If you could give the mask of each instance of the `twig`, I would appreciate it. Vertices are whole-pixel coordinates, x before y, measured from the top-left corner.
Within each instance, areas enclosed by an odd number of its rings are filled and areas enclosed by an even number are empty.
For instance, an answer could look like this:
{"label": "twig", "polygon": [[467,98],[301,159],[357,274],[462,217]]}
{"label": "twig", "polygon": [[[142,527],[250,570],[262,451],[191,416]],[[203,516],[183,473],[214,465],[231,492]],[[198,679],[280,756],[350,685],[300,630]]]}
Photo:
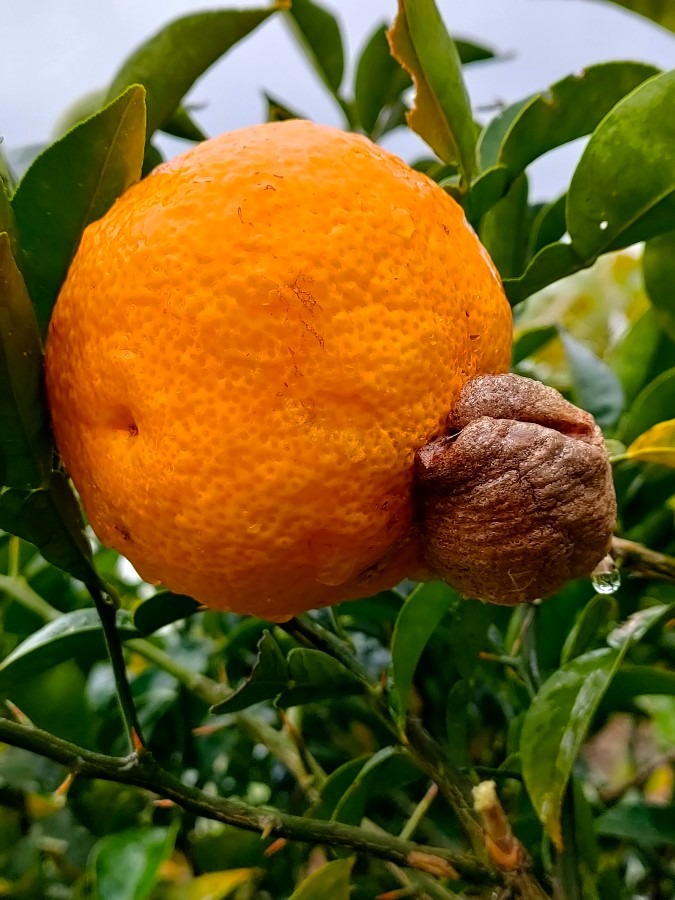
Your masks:
{"label": "twig", "polygon": [[658,579],[664,581],[675,582],[675,558],[650,549],[639,543],[617,537],[613,537],[611,551],[612,555],[621,565],[622,571],[641,577]]}
{"label": "twig", "polygon": [[36,728],[23,726],[6,719],[0,719],[0,740],[50,759],[64,766],[75,775],[135,786],[170,800],[194,814],[269,836],[281,837],[313,844],[325,844],[344,847],[401,865],[439,874],[455,868],[465,879],[477,883],[493,880],[493,873],[468,854],[454,852],[444,848],[430,847],[402,840],[396,836],[375,834],[359,827],[286,814],[276,810],[254,807],[242,802],[211,795],[184,783],[158,765],[145,749],[120,759],[88,750]]}
{"label": "twig", "polygon": [[117,697],[131,752],[140,751],[144,745],[142,734],[127,674],[121,640],[116,621],[116,612],[119,604],[117,598],[110,592],[105,593],[98,584],[88,583],[86,587],[94,603],[99,616],[116,686]]}

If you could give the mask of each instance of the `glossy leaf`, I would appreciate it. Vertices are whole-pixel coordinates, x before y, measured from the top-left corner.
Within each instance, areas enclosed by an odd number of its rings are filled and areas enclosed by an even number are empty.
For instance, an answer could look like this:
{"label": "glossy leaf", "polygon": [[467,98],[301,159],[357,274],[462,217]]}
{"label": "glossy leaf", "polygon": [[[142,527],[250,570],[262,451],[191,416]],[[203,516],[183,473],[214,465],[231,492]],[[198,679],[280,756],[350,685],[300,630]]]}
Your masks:
{"label": "glossy leaf", "polygon": [[265,631],[257,645],[258,654],[251,673],[228,698],[212,707],[211,712],[215,714],[231,713],[245,709],[254,704],[275,698],[288,686],[291,675],[286,659],[270,631]]}
{"label": "glossy leaf", "polygon": [[621,456],[625,459],[647,463],[653,463],[675,469],[675,418],[653,426],[637,438],[625,451]]}
{"label": "glossy leaf", "polygon": [[223,871],[208,872],[190,879],[187,883],[177,885],[168,892],[167,900],[224,900],[232,895],[238,888],[251,883],[255,877],[257,870],[250,868],[240,868]]}
{"label": "glossy leaf", "polygon": [[525,265],[529,227],[528,188],[527,177],[523,174],[513,181],[506,195],[493,206],[482,218],[479,233],[480,238],[502,278],[515,277],[522,273]]}
{"label": "glossy leaf", "polygon": [[192,598],[181,594],[176,594],[166,591],[160,591],[137,607],[134,613],[134,624],[143,635],[149,635],[163,627],[191,616],[204,608]]}
{"label": "glossy leaf", "polygon": [[593,132],[601,121],[622,98],[644,81],[658,73],[657,67],[637,62],[612,61],[588,67],[578,75],[571,75],[552,85],[547,92],[535,95],[519,111],[512,121],[500,147],[497,161],[508,168],[514,177],[525,170],[532,162],[549,151]]}
{"label": "glossy leaf", "polygon": [[[99,616],[95,609],[89,608],[64,613],[32,634],[14,649],[0,664],[0,691],[6,692],[15,684],[19,684],[39,673],[69,659],[84,662],[106,658],[106,648]],[[122,640],[141,636],[133,625],[129,612],[120,609],[117,613],[117,626]]]}
{"label": "glossy leaf", "polygon": [[624,394],[620,383],[610,368],[589,349],[566,332],[561,330],[561,337],[572,380],[575,402],[594,416],[599,426],[603,428],[613,426],[618,419],[624,406]]}
{"label": "glossy leaf", "polygon": [[392,661],[393,679],[396,696],[397,715],[400,721],[405,719],[409,695],[417,665],[427,643],[433,632],[450,608],[458,602],[459,594],[443,582],[435,581],[419,585],[408,597],[397,618],[392,641]]}
{"label": "glossy leaf", "polygon": [[22,277],[15,263],[7,233],[0,233],[0,483],[17,489],[31,489],[46,485],[51,470],[52,448],[41,386],[42,374],[42,349],[35,314]]}
{"label": "glossy leaf", "polygon": [[381,25],[374,32],[368,41],[359,59],[355,76],[354,95],[356,109],[361,125],[367,134],[372,135],[376,133],[376,127],[384,109],[392,106],[411,85],[412,81],[408,73],[396,60],[390,52],[386,34],[386,26]]}
{"label": "glossy leaf", "polygon": [[512,347],[512,357],[511,366],[516,366],[523,361],[534,354],[545,346],[558,335],[558,328],[554,325],[540,325],[516,331]]}
{"label": "glossy leaf", "polygon": [[297,648],[289,653],[287,660],[290,677],[287,687],[276,700],[276,706],[283,708],[364,693],[368,690],[366,683],[333,658],[318,650]]}
{"label": "glossy leaf", "polygon": [[399,0],[397,18],[387,35],[393,55],[411,75],[415,86],[414,106],[407,116],[408,123],[429,145],[443,161],[458,164],[465,181],[469,182],[476,168],[476,129],[461,70],[461,62],[456,48],[442,21],[434,0]]}
{"label": "glossy leaf", "polygon": [[420,772],[413,764],[408,754],[403,750],[391,747],[385,747],[370,757],[355,776],[352,784],[348,787],[334,810],[332,819],[347,824],[359,824],[366,813],[366,808],[370,798],[385,793],[393,788],[399,788],[420,778]]}
{"label": "glossy leaf", "polygon": [[48,488],[26,492],[10,488],[0,495],[0,529],[17,536],[35,545],[46,560],[79,580],[92,584],[98,584],[98,577],[93,566],[90,545],[85,535],[81,510],[65,476],[60,473],[53,473]]}
{"label": "glossy leaf", "polygon": [[582,260],[569,243],[557,242],[546,246],[535,255],[521,276],[504,280],[504,287],[510,303],[514,306],[545,287],[584,268],[587,264]]}
{"label": "glossy leaf", "polygon": [[340,900],[350,900],[350,890],[351,872],[355,859],[351,857],[326,863],[307,877],[293,893],[290,900]]}
{"label": "glossy leaf", "polygon": [[601,634],[603,628],[617,616],[618,606],[614,596],[596,593],[593,597],[582,609],[567,636],[561,652],[561,665],[566,664],[589,649]]}
{"label": "glossy leaf", "polygon": [[633,804],[623,803],[608,810],[598,817],[596,824],[598,833],[602,836],[625,840],[644,846],[652,847],[665,846],[675,846],[675,818],[672,807],[649,806],[643,803]]}
{"label": "glossy leaf", "polygon": [[675,31],[675,9],[670,0],[612,0],[610,1],[628,10],[650,19],[656,23],[672,31]]}
{"label": "glossy leaf", "polygon": [[675,231],[670,231],[660,236],[655,238],[646,243],[643,255],[643,271],[645,288],[652,306],[656,313],[659,323],[673,341],[675,338]]}
{"label": "glossy leaf", "polygon": [[19,261],[36,310],[39,326],[44,334],[58,292],[85,227],[105,213],[117,197],[140,177],[143,155],[145,110],[143,89],[135,85],[89,119],[82,122],[38,157],[22,179],[13,198],[13,203],[22,253]]}
{"label": "glossy leaf", "polygon": [[113,834],[99,841],[94,850],[91,865],[94,877],[94,900],[145,900],[152,892],[158,880],[160,865],[171,853],[175,839],[175,829],[156,828],[135,828]]}
{"label": "glossy leaf", "polygon": [[338,94],[343,79],[344,69],[344,48],[339,24],[335,16],[325,8],[312,0],[293,0],[288,16],[294,27],[295,32],[314,68],[333,95]]}
{"label": "glossy leaf", "polygon": [[147,92],[147,121],[146,140],[149,141],[155,132],[169,121],[185,95],[200,76],[235,44],[250,33],[281,6],[277,4],[266,8],[242,10],[214,10],[186,15],[171,22],[141,45],[122,65],[113,79],[107,94],[108,100],[114,99],[131,85],[142,85]]}
{"label": "glossy leaf", "polygon": [[639,394],[622,424],[618,436],[624,444],[629,445],[642,434],[655,425],[672,417],[673,407],[673,398],[675,390],[675,367],[665,371],[651,381]]}
{"label": "glossy leaf", "polygon": [[553,674],[542,686],[525,714],[520,743],[523,777],[536,812],[555,844],[560,848],[562,844],[560,817],[563,798],[577,754],[591,724],[594,715],[622,659],[621,650],[601,649],[579,657]]}
{"label": "glossy leaf", "polygon": [[568,191],[567,214],[568,230],[578,256],[591,261],[603,252],[650,238],[671,229],[675,212],[675,158],[671,152],[675,136],[675,70],[649,79],[618,103],[606,116],[592,135],[575,171]]}

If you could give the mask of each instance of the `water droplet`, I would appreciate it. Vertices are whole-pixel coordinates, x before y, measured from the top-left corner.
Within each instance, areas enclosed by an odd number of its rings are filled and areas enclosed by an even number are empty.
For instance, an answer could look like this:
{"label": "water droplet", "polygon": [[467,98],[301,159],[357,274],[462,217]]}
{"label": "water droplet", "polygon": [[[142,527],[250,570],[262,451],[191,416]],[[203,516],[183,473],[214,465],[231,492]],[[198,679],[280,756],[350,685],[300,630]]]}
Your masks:
{"label": "water droplet", "polygon": [[602,220],[599,225],[600,231],[604,231],[608,228],[608,224],[609,224],[607,220]]}
{"label": "water droplet", "polygon": [[591,580],[594,590],[600,594],[613,594],[619,589],[621,582],[621,578],[620,573],[613,558],[608,554],[599,564],[591,575]]}

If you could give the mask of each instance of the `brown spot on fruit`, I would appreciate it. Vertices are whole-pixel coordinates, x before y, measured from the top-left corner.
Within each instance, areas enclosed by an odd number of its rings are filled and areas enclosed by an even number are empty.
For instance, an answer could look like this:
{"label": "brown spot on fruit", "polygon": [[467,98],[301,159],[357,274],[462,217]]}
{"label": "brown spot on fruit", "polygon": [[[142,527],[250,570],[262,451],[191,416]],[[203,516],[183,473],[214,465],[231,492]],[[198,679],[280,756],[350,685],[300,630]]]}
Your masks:
{"label": "brown spot on fruit", "polygon": [[570,579],[589,575],[608,550],[617,514],[611,471],[601,432],[590,415],[567,402],[556,390],[516,375],[478,376],[466,383],[448,420],[449,434],[421,447],[415,458],[416,495],[425,563],[437,574],[466,595],[504,604],[513,604],[551,595]]}

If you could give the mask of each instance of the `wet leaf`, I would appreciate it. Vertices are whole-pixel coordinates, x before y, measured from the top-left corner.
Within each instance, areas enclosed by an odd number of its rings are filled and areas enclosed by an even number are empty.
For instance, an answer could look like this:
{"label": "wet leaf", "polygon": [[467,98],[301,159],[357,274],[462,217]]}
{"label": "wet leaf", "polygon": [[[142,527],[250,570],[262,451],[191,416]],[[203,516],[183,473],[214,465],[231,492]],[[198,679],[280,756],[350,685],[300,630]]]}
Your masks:
{"label": "wet leaf", "polygon": [[335,16],[324,7],[310,0],[293,0],[288,16],[300,43],[323,82],[334,95],[338,94],[344,74],[344,48],[339,24]]}
{"label": "wet leaf", "polygon": [[38,156],[21,181],[12,201],[18,229],[21,252],[19,262],[35,307],[40,329],[45,332],[57,294],[86,226],[103,215],[118,196],[139,179],[142,167],[145,123],[144,90],[134,85],[111,103],[73,129]]}
{"label": "wet leaf", "polygon": [[185,595],[163,591],[157,593],[137,607],[134,613],[134,624],[141,634],[149,635],[163,627],[191,616],[203,608],[199,603],[192,598]]}
{"label": "wet leaf", "polygon": [[[0,691],[7,694],[14,684],[20,684],[41,672],[69,659],[88,663],[95,659],[106,658],[106,649],[100,619],[95,609],[87,608],[63,614],[32,634],[12,651],[0,664]],[[129,612],[119,609],[116,618],[120,635],[123,640],[141,636],[133,625]]]}
{"label": "wet leaf", "polygon": [[407,711],[409,695],[417,665],[427,643],[433,632],[450,608],[459,601],[459,594],[443,582],[436,581],[418,585],[408,597],[397,618],[392,641],[392,666],[398,718],[403,722]]}
{"label": "wet leaf", "polygon": [[257,647],[258,654],[251,673],[229,697],[212,707],[211,712],[215,714],[231,713],[245,709],[254,704],[275,698],[287,688],[291,675],[286,659],[270,631],[265,631],[259,641]]}
{"label": "wet leaf", "polygon": [[287,660],[290,676],[287,687],[276,700],[276,706],[283,708],[353,695],[364,694],[367,690],[367,684],[336,660],[321,651],[311,649],[295,648],[289,653]]}
{"label": "wet leaf", "polygon": [[350,889],[351,871],[354,864],[355,858],[340,859],[327,863],[315,871],[301,883],[291,896],[290,900],[339,900],[350,900]]}
{"label": "wet leaf", "polygon": [[444,162],[459,164],[465,182],[469,182],[476,168],[476,127],[474,123],[469,99],[463,79],[459,54],[442,21],[434,0],[399,0],[397,18],[387,34],[392,54],[411,75],[415,86],[415,99],[413,109],[406,115],[409,126],[421,136]]}
{"label": "wet leaf", "polygon": [[578,657],[551,676],[539,690],[524,718],[520,744],[523,776],[532,802],[539,817],[557,847],[563,846],[560,818],[563,799],[574,762],[601,700],[621,662],[623,652],[610,649],[601,649]]}
{"label": "wet leaf", "polygon": [[144,900],[150,895],[158,881],[160,865],[172,851],[176,834],[176,829],[156,828],[136,828],[116,833],[100,840],[95,847],[89,864],[94,877],[94,900]]}
{"label": "wet leaf", "polygon": [[[584,260],[592,261],[601,253],[653,237],[672,228],[675,211],[675,158],[671,152],[675,136],[675,70],[648,79],[619,102],[608,114],[593,133],[575,171],[568,191],[567,214],[568,231],[577,254]],[[621,190],[615,188],[620,182]]]}
{"label": "wet leaf", "polygon": [[592,351],[565,331],[561,330],[561,337],[571,376],[575,402],[592,414],[601,428],[611,427],[618,420],[624,405],[624,394],[620,383],[608,365],[597,357]]}
{"label": "wet leaf", "polygon": [[51,470],[52,450],[45,406],[42,395],[42,351],[39,332],[33,308],[22,277],[15,263],[7,233],[1,233],[0,238],[0,483],[17,489],[31,489],[46,485]]}
{"label": "wet leaf", "polygon": [[652,306],[656,313],[659,323],[671,339],[675,341],[675,231],[670,231],[647,242],[644,250],[642,262],[645,288]]}
{"label": "wet leaf", "polygon": [[233,10],[214,10],[186,15],[171,22],[141,45],[122,65],[113,79],[107,94],[108,100],[112,100],[131,85],[142,85],[147,93],[147,127],[145,139],[149,141],[155,132],[170,120],[185,95],[200,76],[235,44],[250,33],[280,7],[280,3],[263,9]]}

